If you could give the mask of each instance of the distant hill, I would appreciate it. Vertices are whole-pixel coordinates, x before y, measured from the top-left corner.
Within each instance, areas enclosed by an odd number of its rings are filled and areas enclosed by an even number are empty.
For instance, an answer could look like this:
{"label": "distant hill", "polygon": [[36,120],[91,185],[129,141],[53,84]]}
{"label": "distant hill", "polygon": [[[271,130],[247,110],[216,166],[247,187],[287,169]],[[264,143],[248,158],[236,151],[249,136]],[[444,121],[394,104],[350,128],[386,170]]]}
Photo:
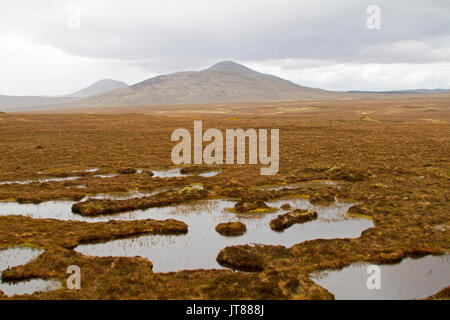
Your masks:
{"label": "distant hill", "polygon": [[411,89],[409,90],[401,90],[381,91],[346,91],[349,93],[360,93],[379,94],[431,94],[446,93],[450,93],[450,89]]}
{"label": "distant hill", "polygon": [[75,101],[78,101],[83,98],[121,88],[128,87],[128,85],[124,82],[108,79],[103,79],[89,86],[71,94],[63,96],[14,96],[0,95],[0,111],[9,112],[34,110],[43,109],[49,109],[62,107]]}
{"label": "distant hill", "polygon": [[216,64],[209,68],[201,71],[180,72],[154,77],[126,88],[115,90],[80,101],[80,106],[126,106],[149,105],[233,102],[251,102],[326,98],[339,95],[339,93],[313,88],[301,86],[278,77],[257,72],[239,64],[229,61],[225,61]]}
{"label": "distant hill", "polygon": [[70,94],[66,96],[73,97],[86,97],[102,93],[121,88],[128,87],[128,86],[129,85],[124,82],[111,79],[102,79],[89,86],[71,94]]}
{"label": "distant hill", "polygon": [[68,103],[73,102],[77,98],[63,97],[56,97],[34,96],[12,96],[0,95],[0,111],[7,112],[25,111],[41,109],[50,109],[59,105]]}
{"label": "distant hill", "polygon": [[222,61],[202,71],[179,72],[154,77],[130,86],[123,82],[109,79],[101,80],[85,88],[64,97],[34,97],[0,96],[0,111],[12,112],[18,111],[71,108],[76,109],[84,107],[145,106],[173,104],[230,103],[306,100],[351,99],[380,99],[396,97],[442,97],[447,98],[450,93],[449,89],[428,89],[385,91],[359,91],[337,92],[302,86],[281,78],[272,75],[260,73],[232,61]]}

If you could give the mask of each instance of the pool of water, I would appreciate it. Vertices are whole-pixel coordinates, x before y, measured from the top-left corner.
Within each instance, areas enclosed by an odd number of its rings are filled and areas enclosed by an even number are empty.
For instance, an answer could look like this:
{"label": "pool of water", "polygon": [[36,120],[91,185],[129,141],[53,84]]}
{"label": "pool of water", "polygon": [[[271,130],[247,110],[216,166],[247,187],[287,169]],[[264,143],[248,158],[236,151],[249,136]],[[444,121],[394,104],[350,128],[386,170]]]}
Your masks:
{"label": "pool of water", "polygon": [[79,185],[68,186],[65,188],[70,189],[74,189],[72,188],[81,189],[86,189],[89,187],[86,185],[81,184]]}
{"label": "pool of water", "polygon": [[118,174],[112,173],[110,174],[97,174],[93,175],[93,177],[98,178],[104,178],[102,179],[108,178],[112,178],[118,176]]}
{"label": "pool of water", "polygon": [[85,169],[73,170],[73,172],[77,172],[88,173],[96,172],[100,169],[98,168],[92,168],[90,169]]}
{"label": "pool of water", "polygon": [[338,188],[338,189],[342,187],[345,183],[344,181],[322,180],[312,180],[314,181],[309,181],[294,183],[285,184],[277,185],[266,185],[261,187],[255,188],[259,190],[278,191],[284,189],[294,189],[304,187],[323,187],[324,185]]}
{"label": "pool of water", "polygon": [[6,181],[2,181],[1,180],[0,185],[11,184],[25,184],[38,183],[42,183],[54,181],[60,182],[63,181],[69,181],[76,180],[80,178],[79,176],[70,176],[72,177],[51,178],[47,178],[32,180],[22,180]]}
{"label": "pool of water", "polygon": [[[275,213],[265,214],[235,214],[226,209],[234,207],[236,201],[220,199],[196,201],[185,204],[92,217],[85,217],[71,212],[73,201],[50,201],[37,204],[10,202],[0,202],[0,215],[23,215],[38,219],[48,219],[73,220],[91,222],[104,222],[112,220],[130,220],[153,219],[159,220],[174,219],[185,222],[190,227],[187,235],[147,235],[131,238],[115,240],[103,243],[87,244],[79,246],[76,250],[86,255],[101,256],[140,256],[148,258],[154,263],[154,271],[159,272],[177,271],[185,269],[212,268],[222,268],[216,261],[216,256],[221,249],[231,245],[254,244],[267,244],[289,246],[307,240],[321,238],[325,239],[338,238],[354,238],[359,237],[362,231],[373,226],[372,221],[364,218],[351,218],[346,214],[352,203],[337,201],[332,205],[328,206],[312,205],[304,198],[290,198],[290,199],[267,202],[269,206],[279,208],[284,204],[289,204],[292,208],[313,209],[318,212],[318,219],[301,224],[296,224],[281,232],[276,232],[270,229],[270,221],[278,215],[287,211],[280,209]],[[248,230],[244,235],[236,237],[228,237],[218,234],[215,230],[215,226],[220,222],[239,221],[246,224]],[[139,197],[147,194],[135,190],[121,195],[114,194],[96,195],[95,198],[122,198]]]}
{"label": "pool of water", "polygon": [[370,264],[354,264],[340,270],[326,271],[312,274],[311,277],[314,281],[334,294],[336,299],[344,299],[357,300],[361,299],[368,300],[388,299],[391,300],[422,299],[436,293],[450,284],[450,255],[443,256],[427,256],[418,259],[404,258],[400,263],[392,265],[379,265],[380,271],[380,289],[368,289],[367,282],[372,273],[369,274],[367,269]]}
{"label": "pool of water", "polygon": [[[49,219],[70,220],[92,222],[106,222],[112,220],[139,220],[152,218],[151,211],[164,210],[171,210],[175,207],[158,208],[154,208],[146,210],[140,210],[95,217],[84,217],[80,215],[72,213],[72,205],[77,202],[65,200],[48,201],[37,204],[29,203],[20,203],[13,201],[0,201],[0,216],[13,215],[21,215],[37,219]],[[125,200],[129,199],[147,197],[165,190],[164,188],[150,193],[146,193],[138,191],[99,194],[88,196],[81,200],[84,201],[91,199]],[[193,188],[202,188],[202,185],[194,185]]]}
{"label": "pool of water", "polygon": [[175,169],[163,170],[150,170],[155,174],[151,177],[169,178],[167,177],[180,177],[185,176],[180,172],[180,168],[173,168]]}
{"label": "pool of water", "polygon": [[207,177],[211,177],[216,175],[220,173],[220,171],[211,171],[209,172],[199,173],[198,176]]}
{"label": "pool of water", "polygon": [[[163,170],[151,170],[154,174],[152,177],[168,178],[173,177],[182,177],[186,176],[195,175],[196,174],[184,174],[180,172],[181,168],[173,168],[175,169]],[[206,172],[197,174],[199,176],[207,177],[211,177],[216,175],[221,171],[208,171],[210,172]]]}
{"label": "pool of water", "polygon": [[9,268],[15,267],[20,265],[24,265],[38,257],[44,250],[35,249],[24,247],[12,247],[14,248],[0,249],[0,272]]}
{"label": "pool of water", "polygon": [[0,283],[0,290],[6,295],[10,297],[15,295],[19,295],[30,294],[37,292],[46,292],[56,290],[62,287],[60,281],[52,279],[51,280],[35,279],[23,281],[18,282],[6,283]]}
{"label": "pool of water", "polygon": [[[76,180],[82,178],[79,176],[72,176],[68,177],[61,177],[36,179],[4,181],[0,181],[0,185],[11,184],[22,184],[41,183],[54,181],[58,182],[65,181],[69,181]],[[168,178],[173,177],[180,177],[192,175],[193,174],[183,174],[180,172],[181,168],[173,168],[175,169],[163,170],[151,170],[154,174],[152,177]],[[113,178],[119,175],[116,173],[108,173],[106,174],[94,174],[93,177],[98,178],[106,179],[107,178]],[[211,171],[198,174],[196,175],[206,177],[211,177],[216,175],[221,171]],[[92,168],[94,169],[78,170],[74,170],[74,172],[92,173],[98,171],[98,168]],[[137,173],[143,173],[144,169],[138,169]],[[39,174],[43,174],[42,172],[38,172]]]}
{"label": "pool of water", "polygon": [[[298,198],[268,202],[270,206],[279,208],[282,204],[289,203],[293,208],[312,209],[318,211],[318,219],[301,224],[296,224],[282,232],[276,232],[270,229],[269,222],[284,210],[269,214],[238,214],[230,212],[225,209],[234,207],[235,201],[227,200],[217,200],[199,201],[187,204],[162,208],[154,208],[127,213],[128,217],[142,217],[162,220],[170,218],[183,221],[190,227],[187,235],[147,235],[131,238],[115,240],[103,243],[85,244],[77,247],[75,251],[92,256],[141,256],[149,259],[154,263],[154,272],[162,272],[177,271],[185,269],[201,269],[224,268],[216,262],[216,257],[220,250],[230,245],[255,244],[266,244],[290,246],[303,241],[320,238],[326,239],[337,238],[354,238],[359,237],[362,231],[373,226],[372,221],[364,218],[349,218],[345,213],[354,204],[337,201],[334,205],[325,207],[312,205],[305,199]],[[226,237],[219,234],[215,231],[215,226],[220,222],[239,221],[246,224],[248,230],[244,235],[236,237]],[[120,214],[122,218],[127,216]]]}
{"label": "pool of water", "polygon": [[57,280],[52,280],[34,279],[17,282],[1,282],[1,272],[6,269],[21,265],[24,265],[38,257],[44,250],[41,250],[23,247],[14,247],[0,250],[0,290],[8,296],[30,294],[37,292],[55,290],[61,287],[61,283]]}
{"label": "pool of water", "polygon": [[125,200],[141,198],[147,197],[151,196],[155,194],[160,191],[148,193],[144,192],[141,192],[137,190],[131,190],[133,191],[123,192],[107,193],[103,193],[87,196],[80,201],[85,201],[89,199],[98,199],[117,200]]}

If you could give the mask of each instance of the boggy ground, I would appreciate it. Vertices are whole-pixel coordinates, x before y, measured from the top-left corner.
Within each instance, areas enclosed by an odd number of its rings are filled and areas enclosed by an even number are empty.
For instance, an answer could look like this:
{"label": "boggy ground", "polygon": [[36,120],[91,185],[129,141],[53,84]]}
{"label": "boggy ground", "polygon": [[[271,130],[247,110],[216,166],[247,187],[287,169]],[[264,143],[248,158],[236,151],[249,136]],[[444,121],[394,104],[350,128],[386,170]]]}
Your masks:
{"label": "boggy ground", "polygon": [[[42,247],[47,250],[35,261],[2,273],[5,279],[58,278],[65,283],[67,267],[74,263],[82,268],[82,289],[77,291],[63,289],[51,292],[33,294],[32,298],[86,299],[99,298],[130,298],[187,299],[191,298],[286,299],[315,299],[332,298],[331,294],[314,284],[307,276],[309,272],[329,268],[340,268],[357,261],[393,263],[405,257],[447,253],[450,246],[449,183],[450,115],[448,99],[398,99],[356,102],[336,101],[314,103],[296,102],[265,104],[256,109],[253,105],[231,106],[229,112],[211,114],[211,108],[198,106],[193,116],[188,107],[171,107],[167,113],[158,109],[159,115],[125,114],[73,114],[69,115],[41,114],[0,114],[0,181],[36,179],[59,176],[82,176],[78,180],[27,184],[0,185],[0,199],[38,202],[47,200],[68,198],[78,200],[87,194],[133,190],[152,191],[162,188],[170,189],[202,183],[205,197],[230,197],[249,200],[266,200],[289,195],[302,195],[317,203],[329,201],[334,197],[356,201],[360,204],[351,209],[352,214],[369,216],[376,226],[367,230],[357,239],[311,240],[288,248],[277,246],[241,246],[224,248],[218,255],[219,262],[237,269],[255,269],[258,273],[198,270],[163,274],[151,272],[151,261],[139,258],[101,258],[84,256],[71,249],[79,242],[108,239],[142,233],[157,222],[120,222],[97,224],[0,216],[0,243],[2,247],[22,244]],[[153,178],[146,174],[127,174],[105,179],[93,177],[99,173],[114,173],[121,168],[138,168],[152,170],[172,167],[170,153],[174,143],[170,141],[171,132],[178,127],[191,130],[195,119],[203,119],[203,128],[280,128],[280,172],[273,176],[261,176],[256,165],[215,166],[221,171],[217,176],[205,177],[194,175],[171,178]],[[344,182],[338,186],[310,184],[303,182],[324,179]],[[259,190],[268,185],[279,187],[296,184],[295,189]],[[99,168],[98,172],[76,173],[72,170]],[[443,290],[436,298],[448,298],[448,291]],[[82,190],[75,185],[86,185]]]}

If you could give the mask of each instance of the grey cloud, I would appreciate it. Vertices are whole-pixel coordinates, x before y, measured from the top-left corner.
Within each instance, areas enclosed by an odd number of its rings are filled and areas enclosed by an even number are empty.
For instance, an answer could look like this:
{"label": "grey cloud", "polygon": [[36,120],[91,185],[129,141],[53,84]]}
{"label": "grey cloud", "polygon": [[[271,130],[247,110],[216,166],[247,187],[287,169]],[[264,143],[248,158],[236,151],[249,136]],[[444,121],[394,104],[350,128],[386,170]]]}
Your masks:
{"label": "grey cloud", "polygon": [[[164,69],[158,66],[178,61],[201,63],[227,58],[241,60],[287,59],[292,58],[300,59],[331,60],[338,62],[375,63],[413,62],[422,63],[448,61],[450,29],[450,2],[437,0],[431,1],[374,1],[370,0],[330,1],[200,1],[163,3],[132,0],[121,4],[101,1],[93,5],[91,1],[64,2],[38,1],[48,3],[47,7],[28,8],[19,20],[9,19],[9,30],[19,29],[21,33],[29,34],[34,40],[63,50],[74,55],[90,57],[117,59],[155,69]],[[66,7],[68,3],[78,5],[81,9],[82,26],[80,30],[69,30],[65,29]],[[377,4],[381,9],[382,28],[375,31],[366,29],[366,9],[369,4]],[[16,18],[20,11],[10,9]]]}
{"label": "grey cloud", "polygon": [[[344,1],[326,0],[164,0],[159,1],[139,0],[116,1],[106,0],[16,0],[3,2],[0,6],[0,38],[4,42],[0,50],[0,93],[44,93],[61,94],[76,90],[78,86],[106,77],[114,78],[132,83],[157,75],[184,70],[200,70],[222,60],[232,60],[249,65],[259,71],[276,74],[300,84],[333,89],[387,89],[399,86],[406,88],[423,87],[449,87],[450,45],[450,0],[348,0]],[[367,7],[373,4],[381,8],[381,30],[367,30]],[[66,28],[68,5],[77,6],[81,9],[81,30],[71,30]]]}

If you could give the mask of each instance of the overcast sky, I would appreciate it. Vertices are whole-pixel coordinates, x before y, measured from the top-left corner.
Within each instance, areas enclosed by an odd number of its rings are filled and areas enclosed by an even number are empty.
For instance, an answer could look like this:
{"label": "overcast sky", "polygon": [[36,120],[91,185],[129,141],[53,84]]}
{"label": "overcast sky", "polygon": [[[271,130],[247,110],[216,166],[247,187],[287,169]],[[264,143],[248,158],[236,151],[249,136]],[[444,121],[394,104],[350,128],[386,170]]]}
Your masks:
{"label": "overcast sky", "polygon": [[[177,71],[201,70],[221,60],[232,60],[261,72],[274,74],[302,85],[334,90],[378,90],[428,88],[450,88],[450,0],[444,0],[348,0],[344,1],[328,0],[179,0],[175,1],[129,0],[124,1],[106,0],[87,1],[81,0],[16,0],[0,2],[0,94],[15,95],[54,95],[70,93],[103,78],[112,78],[132,84],[160,74],[165,74]],[[380,9],[380,29],[368,29],[366,20],[372,16],[366,12],[369,5],[377,5]]]}

